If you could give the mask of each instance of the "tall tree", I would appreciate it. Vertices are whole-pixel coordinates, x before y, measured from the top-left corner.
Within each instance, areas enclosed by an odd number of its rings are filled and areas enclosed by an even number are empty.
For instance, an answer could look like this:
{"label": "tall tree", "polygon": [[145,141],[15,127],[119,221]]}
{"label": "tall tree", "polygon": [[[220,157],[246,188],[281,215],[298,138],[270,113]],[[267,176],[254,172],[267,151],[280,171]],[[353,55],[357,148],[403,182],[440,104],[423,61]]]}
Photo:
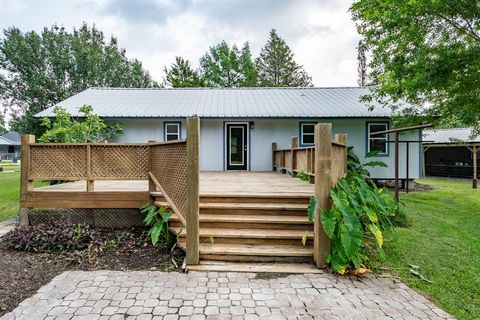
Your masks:
{"label": "tall tree", "polygon": [[465,125],[474,126],[480,133],[480,2],[476,0],[448,0],[440,1],[434,0],[412,1],[377,0],[357,0],[351,7],[353,18],[367,48],[372,54],[372,59],[369,64],[370,77],[376,85],[368,98],[395,106],[404,100],[419,106],[405,109],[404,114],[411,119],[434,121],[449,119],[454,123],[460,122]]}
{"label": "tall tree", "polygon": [[239,58],[239,52],[236,46],[230,48],[226,42],[224,41],[215,46],[210,47],[209,51],[200,59],[200,67],[207,86],[220,87],[237,87],[241,86],[243,79]]}
{"label": "tall tree", "polygon": [[360,39],[357,49],[357,67],[358,77],[357,81],[358,85],[362,87],[367,86],[367,60],[366,55],[365,48],[361,40]]}
{"label": "tall tree", "polygon": [[243,87],[254,87],[258,85],[258,73],[253,59],[251,53],[249,43],[245,42],[243,46],[239,56],[240,66],[243,78],[241,85]]}
{"label": "tall tree", "polygon": [[2,135],[6,133],[7,132],[5,120],[5,116],[0,110],[0,135]]}
{"label": "tall tree", "polygon": [[127,58],[125,49],[119,48],[115,37],[106,40],[103,33],[94,26],[89,28],[86,24],[70,33],[55,24],[50,28],[44,28],[40,34],[33,31],[24,33],[14,26],[4,30],[4,37],[0,41],[0,97],[12,113],[11,129],[23,133],[30,133],[41,135],[43,130],[33,115],[58,102],[91,86],[138,87],[146,87],[157,86],[147,71],[143,69],[141,62],[135,59],[131,60]]}
{"label": "tall tree", "polygon": [[294,55],[292,51],[286,43],[285,40],[279,37],[275,29],[270,30],[270,37],[266,44],[261,50],[260,55],[256,60],[259,83],[262,86],[277,87],[297,87],[312,86],[311,78],[301,65],[297,64],[294,59]]}
{"label": "tall tree", "polygon": [[179,56],[177,56],[174,63],[169,68],[165,67],[164,70],[165,73],[164,84],[168,86],[175,87],[204,87],[204,81],[197,71],[192,68],[189,61]]}

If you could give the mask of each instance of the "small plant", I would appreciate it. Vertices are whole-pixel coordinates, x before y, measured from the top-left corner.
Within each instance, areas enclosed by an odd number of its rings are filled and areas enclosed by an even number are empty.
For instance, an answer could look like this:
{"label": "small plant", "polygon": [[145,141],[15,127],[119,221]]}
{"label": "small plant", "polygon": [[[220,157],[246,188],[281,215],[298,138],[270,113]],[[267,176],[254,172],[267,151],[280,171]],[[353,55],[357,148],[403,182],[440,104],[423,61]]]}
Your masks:
{"label": "small plant", "polygon": [[3,241],[11,249],[33,252],[65,252],[86,249],[96,236],[96,232],[88,225],[84,224],[75,224],[67,219],[57,220],[51,219],[46,222],[26,227],[18,227],[13,230],[4,236]]}
{"label": "small plant", "polygon": [[310,181],[310,177],[308,173],[304,169],[300,169],[297,173],[296,176],[303,181]]}
{"label": "small plant", "polygon": [[167,211],[166,207],[158,207],[152,204],[148,203],[141,207],[141,212],[146,214],[144,221],[145,225],[150,227],[148,234],[152,243],[155,247],[160,239],[164,240],[167,247],[171,248],[174,244],[174,240],[169,230],[169,226],[168,222],[173,213],[172,211]]}

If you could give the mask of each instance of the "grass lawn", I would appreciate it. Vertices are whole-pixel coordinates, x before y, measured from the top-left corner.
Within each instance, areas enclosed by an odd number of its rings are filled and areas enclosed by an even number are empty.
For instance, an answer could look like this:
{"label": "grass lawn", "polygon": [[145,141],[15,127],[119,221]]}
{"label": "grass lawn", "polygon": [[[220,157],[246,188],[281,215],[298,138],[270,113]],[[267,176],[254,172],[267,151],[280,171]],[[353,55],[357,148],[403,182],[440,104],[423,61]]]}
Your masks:
{"label": "grass lawn", "polygon": [[[411,224],[409,228],[401,228],[394,231],[394,239],[385,246],[387,257],[384,266],[392,272],[400,276],[405,283],[426,295],[444,310],[461,319],[480,319],[480,189],[476,190],[471,189],[471,181],[451,179],[441,179],[427,178],[418,181],[433,186],[437,189],[431,191],[410,193],[402,196],[408,218]],[[420,266],[420,273],[433,283],[423,281],[409,273],[409,264]]]}
{"label": "grass lawn", "polygon": [[[17,214],[19,210],[19,199],[20,177],[20,172],[0,172],[0,221],[2,221],[14,218]],[[46,182],[37,181],[39,182],[35,182],[35,187],[38,187],[49,184]],[[3,170],[19,170],[19,165],[14,168],[8,169]]]}
{"label": "grass lawn", "polygon": [[19,196],[20,176],[20,172],[6,172],[4,173],[0,172],[0,221],[8,220],[15,217],[19,210]]}

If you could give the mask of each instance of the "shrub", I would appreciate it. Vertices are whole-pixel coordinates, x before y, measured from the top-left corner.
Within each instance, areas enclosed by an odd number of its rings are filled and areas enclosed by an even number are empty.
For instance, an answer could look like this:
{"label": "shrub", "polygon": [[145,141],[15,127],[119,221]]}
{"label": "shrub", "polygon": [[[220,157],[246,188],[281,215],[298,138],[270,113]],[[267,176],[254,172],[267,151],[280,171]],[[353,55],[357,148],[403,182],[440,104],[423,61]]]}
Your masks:
{"label": "shrub", "polygon": [[[386,166],[383,162],[377,161],[360,162],[359,158],[354,154],[353,149],[348,148],[348,172],[345,178],[340,179],[330,192],[332,200],[332,208],[328,211],[324,209],[321,213],[321,219],[324,231],[331,240],[331,248],[326,260],[336,272],[343,274],[350,270],[355,270],[379,256],[382,260],[384,256],[383,249],[384,236],[383,232],[392,226],[391,220],[398,214],[398,205],[392,195],[387,189],[379,188],[371,181],[369,171],[364,167]],[[312,222],[316,199],[312,198],[309,205],[309,217]],[[372,152],[367,155],[367,159],[376,155],[376,152]]]}
{"label": "shrub", "polygon": [[144,220],[145,225],[150,228],[148,234],[150,237],[151,241],[154,246],[158,243],[159,240],[164,240],[167,247],[171,248],[174,244],[174,240],[169,230],[169,224],[168,222],[173,213],[173,212],[168,210],[164,207],[158,207],[152,204],[147,203],[141,207],[141,212],[146,213],[146,216]]}
{"label": "shrub", "polygon": [[51,219],[46,222],[26,227],[18,227],[5,235],[2,241],[11,249],[33,252],[62,252],[86,249],[95,237],[95,231],[89,225],[83,224],[75,224],[67,219],[57,220]]}

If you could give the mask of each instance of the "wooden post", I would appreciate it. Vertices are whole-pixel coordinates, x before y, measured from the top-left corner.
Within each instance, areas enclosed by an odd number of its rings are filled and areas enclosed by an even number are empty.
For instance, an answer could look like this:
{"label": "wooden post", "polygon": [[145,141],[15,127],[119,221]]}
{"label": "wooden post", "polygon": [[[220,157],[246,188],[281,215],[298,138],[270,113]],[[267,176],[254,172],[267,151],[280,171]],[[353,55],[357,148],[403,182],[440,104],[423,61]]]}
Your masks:
{"label": "wooden post", "polygon": [[330,248],[330,240],[325,233],[321,221],[321,210],[331,210],[331,204],[330,193],[331,187],[332,147],[331,143],[332,131],[332,125],[329,123],[320,123],[315,126],[315,134],[314,138],[315,144],[315,177],[314,192],[318,202],[315,212],[314,225],[314,260],[318,268],[325,266],[325,257],[329,254]]}
{"label": "wooden post", "polygon": [[336,134],[335,137],[335,141],[344,145],[345,145],[345,163],[344,172],[345,174],[348,170],[347,160],[348,156],[347,144],[348,142],[347,134]]}
{"label": "wooden post", "polygon": [[395,196],[397,203],[399,200],[399,132],[395,132],[395,160],[394,164],[395,168],[394,167],[395,183]]}
{"label": "wooden post", "polygon": [[298,148],[298,137],[294,136],[291,140],[291,164],[292,168],[291,169],[291,173],[292,177],[295,177],[296,175],[295,171],[296,167],[296,150],[294,149]]}
{"label": "wooden post", "polygon": [[406,193],[409,193],[409,149],[410,149],[409,145],[409,141],[406,141],[405,146],[406,144],[406,167],[405,188]]}
{"label": "wooden post", "polygon": [[148,162],[147,167],[148,185],[148,190],[149,192],[153,192],[157,191],[156,185],[150,177],[149,172],[151,172],[152,164],[152,147],[153,146],[149,145],[156,141],[150,140],[148,142]]}
{"label": "wooden post", "polygon": [[[20,190],[20,203],[27,200],[28,194],[29,191],[33,190],[33,180],[30,180],[30,144],[35,143],[35,135],[22,135],[21,140],[21,167]],[[21,206],[19,216],[19,226],[29,226],[28,208]]]}
{"label": "wooden post", "polygon": [[199,173],[199,147],[200,125],[200,120],[197,116],[193,118],[187,118],[187,202],[187,211],[186,216],[187,224],[186,228],[187,236],[187,244],[186,261],[187,265],[199,264]]}
{"label": "wooden post", "polygon": [[272,171],[276,171],[278,164],[276,164],[276,156],[277,144],[278,143],[274,142],[272,144]]}
{"label": "wooden post", "polygon": [[92,157],[91,144],[89,144],[86,146],[87,150],[87,186],[86,191],[89,192],[93,192],[94,190],[94,183],[92,171]]}
{"label": "wooden post", "polygon": [[477,153],[479,149],[476,149],[479,147],[473,146],[473,174],[472,187],[473,189],[477,189],[478,180],[477,182],[478,174],[478,170],[477,157]]}

